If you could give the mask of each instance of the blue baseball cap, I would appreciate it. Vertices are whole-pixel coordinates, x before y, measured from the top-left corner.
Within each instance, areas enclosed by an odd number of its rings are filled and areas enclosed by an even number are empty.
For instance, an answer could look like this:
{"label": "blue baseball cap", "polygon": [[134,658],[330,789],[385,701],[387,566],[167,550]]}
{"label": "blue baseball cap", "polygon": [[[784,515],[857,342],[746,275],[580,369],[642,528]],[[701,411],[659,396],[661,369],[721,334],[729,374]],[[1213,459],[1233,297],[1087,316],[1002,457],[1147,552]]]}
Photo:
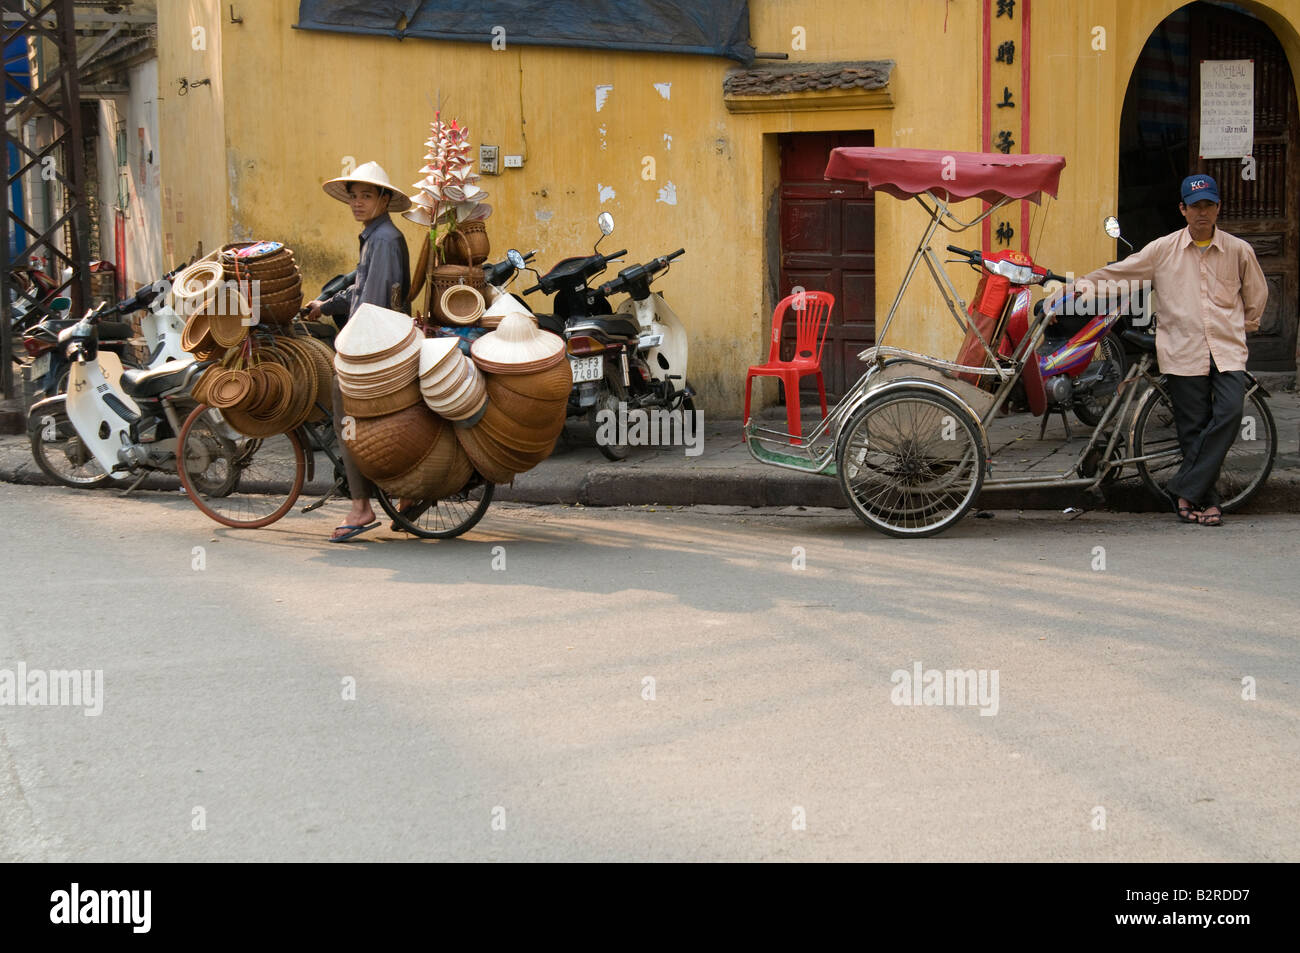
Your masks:
{"label": "blue baseball cap", "polygon": [[1182,202],[1186,205],[1191,205],[1198,201],[1207,199],[1217,204],[1221,203],[1216,181],[1212,177],[1204,174],[1197,174],[1189,176],[1183,180],[1181,187]]}

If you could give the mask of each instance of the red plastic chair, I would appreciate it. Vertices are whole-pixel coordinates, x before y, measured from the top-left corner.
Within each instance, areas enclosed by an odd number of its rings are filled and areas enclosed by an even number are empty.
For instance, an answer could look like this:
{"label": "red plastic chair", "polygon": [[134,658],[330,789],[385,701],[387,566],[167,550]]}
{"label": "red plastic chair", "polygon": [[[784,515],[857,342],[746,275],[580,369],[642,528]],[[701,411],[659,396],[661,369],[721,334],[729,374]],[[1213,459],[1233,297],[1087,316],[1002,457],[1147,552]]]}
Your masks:
{"label": "red plastic chair", "polygon": [[[774,376],[780,379],[784,387],[791,444],[802,443],[799,391],[800,381],[805,376],[815,375],[820,398],[822,417],[827,415],[827,403],[821,365],[822,350],[834,299],[831,293],[823,291],[807,291],[787,296],[777,305],[773,318],[770,353],[766,364],[750,366],[746,380],[744,420],[749,421],[753,377]],[[796,342],[794,358],[787,361],[780,358],[781,334],[786,312],[793,308],[796,322]]]}

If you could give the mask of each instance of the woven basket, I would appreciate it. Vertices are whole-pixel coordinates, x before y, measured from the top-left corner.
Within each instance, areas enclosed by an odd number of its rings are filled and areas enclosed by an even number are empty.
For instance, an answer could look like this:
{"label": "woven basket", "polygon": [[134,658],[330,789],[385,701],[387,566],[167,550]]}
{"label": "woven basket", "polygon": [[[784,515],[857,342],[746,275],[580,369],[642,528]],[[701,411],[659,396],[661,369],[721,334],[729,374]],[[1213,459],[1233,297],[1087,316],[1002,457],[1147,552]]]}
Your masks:
{"label": "woven basket", "polygon": [[352,457],[361,471],[368,479],[378,482],[406,473],[419,464],[435,443],[445,425],[421,404],[417,403],[401,411],[378,417],[356,419],[352,428],[344,428],[344,434],[352,438],[344,441]]}
{"label": "woven basket", "polygon": [[421,401],[421,393],[417,382],[413,381],[393,393],[381,397],[371,398],[356,398],[343,395],[342,400],[345,413],[358,418],[377,417],[403,410]]}
{"label": "woven basket", "polygon": [[453,434],[455,428],[443,426],[430,450],[411,470],[390,479],[377,481],[389,495],[412,500],[437,500],[461,490],[472,476],[474,465]]}

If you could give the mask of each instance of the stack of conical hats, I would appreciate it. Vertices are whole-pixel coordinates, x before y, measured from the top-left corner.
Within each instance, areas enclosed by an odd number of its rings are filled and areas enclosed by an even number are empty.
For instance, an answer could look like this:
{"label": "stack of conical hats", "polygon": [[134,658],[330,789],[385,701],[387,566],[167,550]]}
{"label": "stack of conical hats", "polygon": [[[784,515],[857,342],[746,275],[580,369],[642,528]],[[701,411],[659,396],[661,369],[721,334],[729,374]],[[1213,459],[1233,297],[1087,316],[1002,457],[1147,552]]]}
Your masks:
{"label": "stack of conical hats", "polygon": [[509,482],[514,476],[537,465],[549,455],[564,424],[572,381],[563,338],[540,330],[526,314],[504,316],[498,329],[477,339],[470,350],[475,364],[485,373],[488,402],[475,426],[455,429],[455,435],[481,475],[495,483]]}
{"label": "stack of conical hats", "polygon": [[484,376],[459,348],[460,337],[440,337],[423,341],[419,364],[419,385],[426,405],[437,414],[449,420],[463,422],[465,426],[476,421],[488,402]]}
{"label": "stack of conical hats", "polygon": [[362,304],[335,339],[335,366],[346,414],[359,418],[383,416],[407,408],[421,399],[417,375],[423,337],[408,315],[369,304]]}
{"label": "stack of conical hats", "polygon": [[471,477],[473,466],[453,435],[452,426],[437,416],[422,402],[418,370],[425,340],[408,315],[363,303],[336,338],[335,366],[346,413],[355,419],[341,429],[350,454],[363,474],[394,496],[416,499],[435,499],[459,491]]}

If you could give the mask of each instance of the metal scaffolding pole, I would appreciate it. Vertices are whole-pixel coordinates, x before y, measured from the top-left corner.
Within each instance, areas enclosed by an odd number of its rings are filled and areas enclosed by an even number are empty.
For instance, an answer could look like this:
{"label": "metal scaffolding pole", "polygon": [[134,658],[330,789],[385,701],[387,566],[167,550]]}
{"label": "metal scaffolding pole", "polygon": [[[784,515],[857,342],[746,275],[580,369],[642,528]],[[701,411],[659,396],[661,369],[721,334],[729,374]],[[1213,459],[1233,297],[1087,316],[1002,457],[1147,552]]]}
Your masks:
{"label": "metal scaffolding pole", "polygon": [[[19,38],[43,47],[46,68],[31,78],[31,90],[11,103],[6,97],[3,114],[6,161],[6,196],[29,173],[42,182],[57,182],[63,190],[63,210],[41,231],[26,218],[26,209],[13,209],[7,197],[8,224],[31,238],[28,248],[19,255],[6,235],[4,268],[0,275],[0,299],[5,325],[0,336],[0,390],[7,399],[14,396],[11,308],[10,304],[11,270],[45,248],[57,281],[66,267],[72,268],[72,279],[60,283],[57,293],[70,296],[74,315],[83,313],[89,301],[89,214],[86,192],[73,0],[24,0],[13,9],[7,4],[3,46]],[[26,119],[38,116],[50,118],[54,135],[46,145],[34,151],[23,139],[22,124]],[[9,169],[10,146],[19,154],[19,168]]]}

